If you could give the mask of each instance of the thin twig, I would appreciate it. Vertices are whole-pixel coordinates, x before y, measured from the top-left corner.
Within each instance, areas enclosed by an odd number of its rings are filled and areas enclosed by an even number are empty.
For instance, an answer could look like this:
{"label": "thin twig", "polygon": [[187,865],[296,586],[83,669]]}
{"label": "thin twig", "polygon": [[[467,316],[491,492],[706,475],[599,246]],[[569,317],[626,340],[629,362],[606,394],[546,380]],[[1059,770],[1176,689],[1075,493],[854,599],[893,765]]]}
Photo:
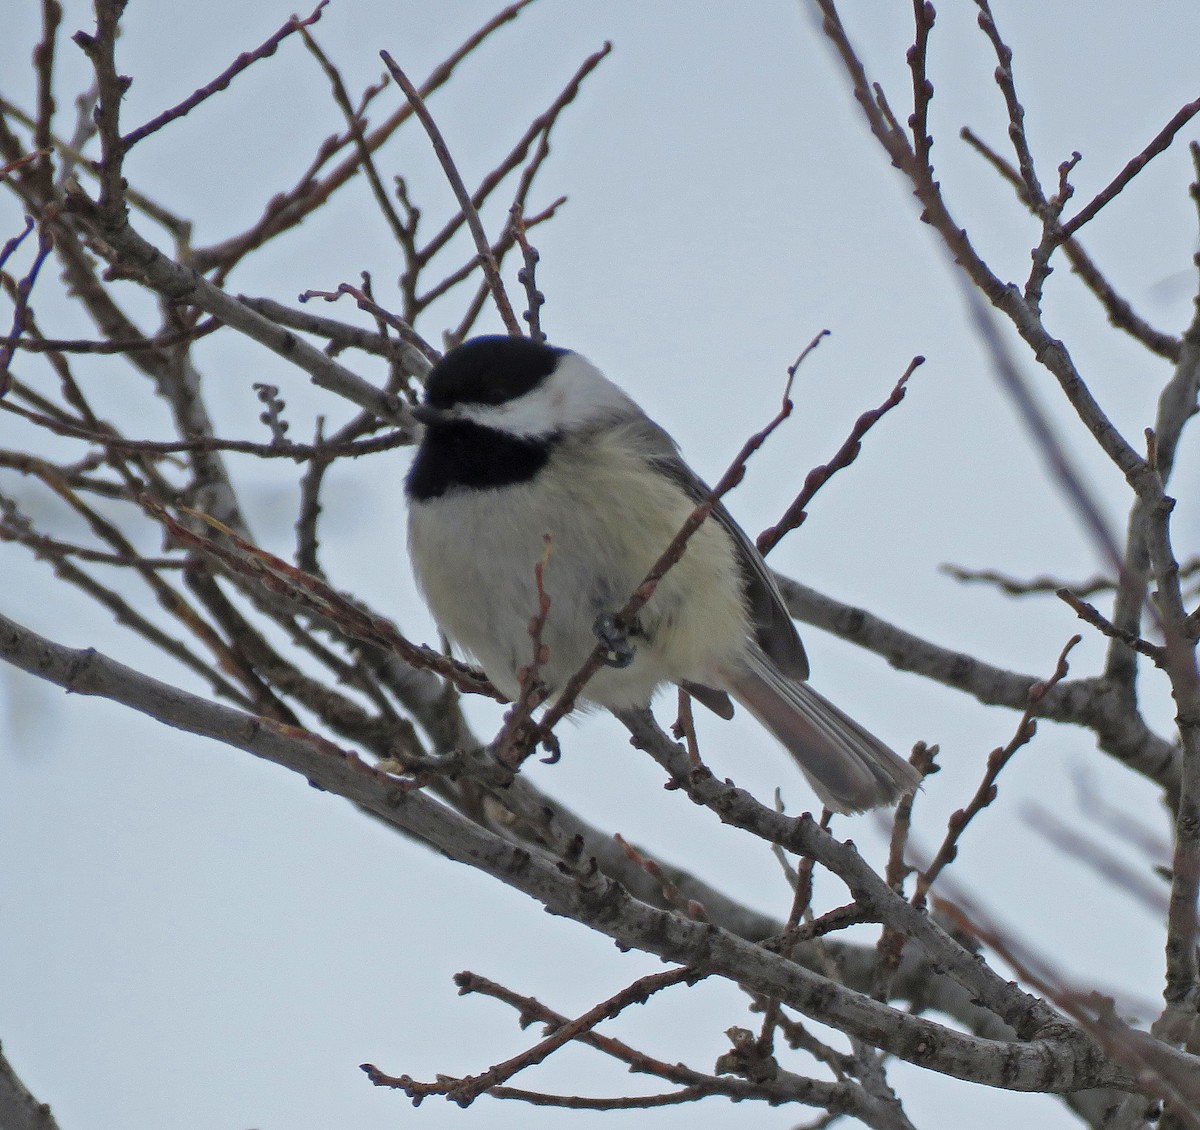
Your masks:
{"label": "thin twig", "polygon": [[98,211],[106,224],[115,225],[125,217],[125,183],[123,175],[123,163],[126,150],[121,137],[119,124],[120,106],[132,80],[118,73],[115,61],[115,48],[126,0],[96,0],[96,30],[94,35],[79,30],[71,38],[87,55],[95,70],[98,99],[94,115],[102,156],[96,167],[100,188]]}
{"label": "thin twig", "polygon": [[764,530],[757,538],[757,548],[764,558],[787,533],[799,527],[807,517],[806,508],[823,485],[837,472],[851,465],[859,454],[863,437],[881,418],[905,398],[907,381],[919,366],[924,363],[924,357],[918,356],[913,358],[887,398],[881,405],[860,415],[853,426],[849,435],[830,461],[811,470],[806,477],[800,492],[785,512],[779,523]]}
{"label": "thin twig", "polygon": [[[1017,596],[1056,594],[1061,589],[1067,589],[1078,597],[1086,597],[1115,590],[1116,584],[1110,576],[1098,575],[1078,582],[1069,582],[1057,577],[1042,575],[1026,579],[1014,577],[991,569],[971,569],[948,563],[939,566],[939,571],[958,581],[966,583],[984,583],[993,585],[1006,595]],[[1191,573],[1200,572],[1200,559],[1193,559],[1187,566]]]}
{"label": "thin twig", "polygon": [[[919,789],[900,798],[893,817],[885,879],[890,888],[903,898],[905,881],[915,870],[907,861],[907,856],[913,809]],[[876,945],[878,959],[873,994],[878,1000],[886,1001],[891,998],[893,980],[903,957],[906,938],[901,932],[885,924]],[[935,760],[939,746],[928,746],[918,741],[912,752],[910,762],[920,774],[923,780],[940,769]]]}
{"label": "thin twig", "polygon": [[442,1075],[436,1083],[420,1083],[407,1076],[389,1077],[368,1063],[361,1066],[375,1086],[389,1086],[401,1089],[415,1101],[434,1095],[445,1095],[462,1107],[468,1106],[492,1087],[505,1082],[519,1072],[542,1062],[558,1049],[633,1005],[643,1003],[656,993],[679,983],[693,984],[705,975],[685,966],[663,973],[652,974],[642,978],[573,1020],[561,1025],[533,1047],[478,1075],[456,1079]]}
{"label": "thin twig", "polygon": [[408,346],[418,351],[429,365],[435,364],[440,356],[437,350],[403,319],[383,308],[360,288],[347,283],[341,283],[335,291],[307,290],[299,295],[299,301],[304,302],[317,298],[334,303],[342,294],[354,298],[359,308],[382,320],[397,332]]}
{"label": "thin twig", "polygon": [[[587,57],[545,111],[532,120],[521,136],[501,161],[482,180],[470,199],[478,212],[494,190],[524,159],[534,141],[538,144],[522,175],[522,184],[518,189],[511,203],[523,205],[531,180],[549,153],[549,137],[563,111],[578,95],[584,81],[612,50],[611,43],[605,43],[601,48]],[[459,230],[465,218],[461,210],[417,252],[417,261],[422,264],[429,262]]]}
{"label": "thin twig", "polygon": [[522,332],[501,278],[497,264],[480,218],[440,131],[428,109],[422,96],[388,52],[381,50],[380,55],[393,78],[402,89],[425,129],[444,173],[457,199],[470,229],[491,294],[501,318],[511,336],[520,337]]}
{"label": "thin twig", "polygon": [[530,662],[518,669],[519,694],[512,708],[506,715],[502,728],[491,746],[496,760],[505,765],[509,765],[513,748],[536,739],[536,734],[530,735],[531,720],[534,710],[545,701],[547,690],[540,677],[542,669],[550,658],[550,650],[543,637],[546,622],[551,609],[551,599],[545,587],[545,571],[553,552],[553,539],[548,532],[543,537],[543,552],[533,569],[538,604],[527,626],[532,646]]}
{"label": "thin twig", "polygon": [[39,228],[37,253],[29,270],[17,285],[11,332],[0,344],[0,397],[6,392],[9,376],[9,367],[17,345],[26,327],[26,316],[29,309],[29,300],[41,269],[54,246],[54,242],[47,225]]}
{"label": "thin twig", "polygon": [[1007,744],[992,751],[988,758],[986,771],[974,795],[965,807],[954,812],[949,819],[947,833],[930,863],[919,872],[911,902],[919,909],[925,906],[928,893],[942,872],[957,857],[959,841],[973,819],[994,800],[997,794],[996,779],[1018,750],[1031,741],[1036,732],[1036,720],[1040,704],[1046,693],[1065,678],[1068,672],[1067,655],[1082,639],[1076,635],[1069,640],[1060,654],[1055,670],[1048,680],[1034,684],[1029,690],[1028,705],[1017,726],[1013,736]]}
{"label": "thin twig", "polygon": [[365,122],[352,103],[340,72],[307,29],[307,21],[299,30],[306,47],[318,62],[329,81],[335,103],[342,112],[360,158],[361,165],[379,209],[397,242],[408,258],[413,250],[411,230],[400,217],[375,165],[373,154],[365,141]]}
{"label": "thin twig", "polygon": [[355,639],[390,650],[415,667],[431,670],[444,677],[462,692],[482,694],[500,701],[507,701],[480,673],[454,661],[430,648],[412,644],[387,620],[371,613],[342,596],[319,578],[306,573],[243,539],[208,515],[182,508],[186,515],[204,522],[219,533],[221,540],[205,537],[191,530],[150,499],[142,498],[142,505],[166,527],[172,537],[191,549],[202,551],[237,575],[259,582],[271,591],[287,596],[309,611],[332,621]]}
{"label": "thin twig", "polygon": [[1165,669],[1167,665],[1167,649],[1160,645],[1154,644],[1132,633],[1119,628],[1101,614],[1099,610],[1066,587],[1055,590],[1055,595],[1075,611],[1077,616],[1109,638],[1118,640],[1130,649],[1151,659],[1157,667]]}
{"label": "thin twig", "polygon": [[1073,217],[1063,223],[1062,230],[1065,236],[1073,236],[1081,227],[1092,219],[1106,206],[1158,155],[1168,148],[1180,130],[1200,112],[1200,97],[1182,106],[1159,132],[1138,154],[1131,158],[1116,177]]}
{"label": "thin twig", "polygon": [[[216,281],[222,281],[242,258],[279,234],[297,225],[323,205],[358,172],[361,156],[356,149],[322,179],[317,175],[334,155],[351,144],[352,137],[348,134],[329,138],[322,143],[309,168],[290,190],[272,195],[260,217],[249,229],[218,244],[194,252],[193,265],[200,271],[217,270]],[[420,88],[423,97],[427,98],[451,79],[459,65],[499,28],[516,18],[533,0],[517,0],[498,13],[464,40],[459,47],[432,71]],[[413,114],[407,102],[363,138],[365,146],[372,154],[385,144]]]}
{"label": "thin twig", "polygon": [[536,286],[536,267],[540,257],[539,253],[528,240],[526,222],[519,206],[514,206],[510,211],[515,239],[521,249],[524,265],[518,272],[517,278],[525,290],[527,301],[526,311],[523,316],[529,327],[529,336],[536,342],[544,342],[547,338],[541,327],[540,311],[545,302],[545,295]]}
{"label": "thin twig", "polygon": [[180,453],[222,451],[247,454],[263,458],[285,458],[300,462],[367,455],[412,445],[412,435],[406,430],[395,430],[370,439],[319,444],[303,444],[290,441],[275,442],[270,444],[205,436],[192,439],[167,441],[133,440],[105,431],[82,427],[62,421],[43,413],[38,413],[6,401],[0,403],[0,411],[8,411],[59,435],[79,439],[116,452],[142,453],[163,455]]}
{"label": "thin twig", "polygon": [[38,82],[37,105],[37,121],[34,134],[34,142],[39,154],[38,174],[42,182],[42,192],[47,195],[52,191],[53,176],[52,147],[53,119],[56,108],[54,93],[54,65],[63,10],[59,0],[42,0],[43,33],[40,41],[34,50],[33,60]]}
{"label": "thin twig", "polygon": [[316,23],[320,18],[329,0],[321,0],[308,17],[302,19],[294,15],[281,27],[259,46],[251,51],[240,53],[232,64],[211,81],[198,89],[177,105],[161,113],[143,125],[132,130],[121,138],[123,147],[126,152],[140,141],[172,122],[186,115],[211,96],[227,88],[236,76],[257,61],[273,55],[283,41],[293,34]]}
{"label": "thin twig", "polygon": [[689,898],[678,888],[664,869],[659,863],[638,849],[618,833],[613,837],[630,861],[653,878],[658,885],[665,903],[684,914],[692,920],[705,922],[710,921],[708,913],[703,904],[694,899]]}
{"label": "thin twig", "polygon": [[57,339],[53,338],[23,339],[17,343],[17,348],[24,352],[35,353],[69,353],[107,355],[130,353],[140,350],[159,350],[192,343],[222,327],[217,319],[208,319],[187,330],[160,334],[150,338],[97,340],[93,339]]}
{"label": "thin twig", "polygon": [[1001,37],[987,0],[974,0],[980,10],[978,23],[993,45],[999,64],[994,74],[995,80],[1005,100],[1009,118],[1009,136],[1016,154],[1022,182],[1030,198],[1039,210],[1045,206],[1045,196],[1035,169],[1035,165],[1024,126],[1025,111],[1017,96],[1012,66],[1013,52]]}
{"label": "thin twig", "polygon": [[249,308],[278,324],[326,338],[329,343],[328,352],[335,354],[349,347],[386,358],[391,362],[400,364],[411,374],[422,378],[432,365],[424,350],[403,340],[385,337],[380,333],[333,319],[294,309],[268,298],[239,295],[237,300]]}

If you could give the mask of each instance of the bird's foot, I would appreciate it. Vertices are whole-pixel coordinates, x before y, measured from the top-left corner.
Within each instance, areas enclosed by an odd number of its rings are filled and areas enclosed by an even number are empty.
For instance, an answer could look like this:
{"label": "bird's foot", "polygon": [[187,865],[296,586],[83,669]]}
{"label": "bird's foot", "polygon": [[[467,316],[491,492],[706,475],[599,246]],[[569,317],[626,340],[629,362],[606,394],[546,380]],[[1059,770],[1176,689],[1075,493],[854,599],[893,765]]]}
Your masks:
{"label": "bird's foot", "polygon": [[628,634],[618,625],[613,615],[605,613],[597,617],[594,623],[594,632],[606,652],[604,659],[606,665],[616,668],[626,668],[632,663],[636,653],[636,648],[629,640]]}

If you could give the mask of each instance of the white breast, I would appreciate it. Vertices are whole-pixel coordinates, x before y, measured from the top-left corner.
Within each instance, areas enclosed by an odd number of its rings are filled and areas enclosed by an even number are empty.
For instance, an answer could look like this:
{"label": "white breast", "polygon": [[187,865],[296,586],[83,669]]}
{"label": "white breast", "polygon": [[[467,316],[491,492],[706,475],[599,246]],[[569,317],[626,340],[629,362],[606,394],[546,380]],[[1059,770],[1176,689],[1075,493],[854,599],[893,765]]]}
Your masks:
{"label": "white breast", "polygon": [[[483,667],[495,684],[512,698],[518,693],[518,669],[529,663],[533,649],[527,626],[538,608],[534,569],[543,554],[544,534],[552,536],[551,556],[543,576],[552,603],[543,635],[551,654],[541,676],[552,687],[560,686],[580,666],[597,641],[592,628],[598,614],[620,609],[695,506],[678,486],[660,475],[647,476],[644,458],[633,436],[618,426],[571,438],[556,446],[549,465],[532,482],[485,491],[461,490],[409,506],[409,544],[417,580],[441,629]],[[591,700],[614,709],[646,704],[659,683],[687,680],[708,682],[747,646],[748,624],[731,539],[711,520],[691,539],[683,559],[669,572],[640,616],[651,638],[633,638],[638,653],[631,667],[601,669],[585,692]]]}

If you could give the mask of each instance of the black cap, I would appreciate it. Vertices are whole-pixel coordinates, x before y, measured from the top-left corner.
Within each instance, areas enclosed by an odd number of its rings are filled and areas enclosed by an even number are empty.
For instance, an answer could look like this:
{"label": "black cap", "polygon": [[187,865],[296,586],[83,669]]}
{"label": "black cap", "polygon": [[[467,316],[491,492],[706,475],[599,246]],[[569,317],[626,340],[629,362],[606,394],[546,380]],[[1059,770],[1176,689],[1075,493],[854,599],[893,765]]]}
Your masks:
{"label": "black cap", "polygon": [[431,370],[425,384],[425,403],[434,408],[446,409],[460,403],[501,404],[521,396],[533,389],[554,371],[560,358],[568,351],[521,337],[491,335],[473,338],[448,352]]}

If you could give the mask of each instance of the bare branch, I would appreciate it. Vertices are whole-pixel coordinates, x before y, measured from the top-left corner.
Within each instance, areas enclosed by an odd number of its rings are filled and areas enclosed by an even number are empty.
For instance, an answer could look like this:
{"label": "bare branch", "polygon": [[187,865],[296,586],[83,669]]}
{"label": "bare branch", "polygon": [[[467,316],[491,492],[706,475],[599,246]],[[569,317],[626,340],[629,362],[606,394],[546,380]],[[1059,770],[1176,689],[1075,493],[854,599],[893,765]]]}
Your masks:
{"label": "bare branch", "polygon": [[211,81],[198,89],[177,105],[163,112],[148,122],[124,135],[121,140],[123,149],[127,152],[140,141],[187,114],[213,95],[229,87],[235,77],[256,62],[273,55],[283,41],[298,31],[302,32],[319,20],[329,0],[321,0],[310,15],[303,19],[293,16],[261,45],[251,51],[240,53],[233,63]]}
{"label": "bare branch", "polygon": [[446,177],[454,192],[472,235],[493,300],[510,335],[521,337],[521,330],[499,274],[499,269],[479,216],[441,134],[420,93],[387,52],[382,50],[381,57],[393,78],[402,89],[426,131]]}
{"label": "bare branch", "polygon": [[[337,153],[353,140],[348,136],[328,139],[322,144],[309,170],[293,188],[271,198],[260,218],[250,229],[221,243],[195,252],[192,263],[201,273],[219,267],[219,278],[227,275],[241,258],[276,236],[300,223],[330,199],[332,195],[355,175],[361,164],[359,151],[348,156],[321,181],[316,174]],[[516,18],[533,0],[517,0],[498,13],[467,38],[445,61],[434,68],[420,89],[422,97],[427,98],[451,78],[460,63],[498,29]],[[376,152],[413,113],[406,103],[362,139],[368,152]]]}
{"label": "bare branch", "polygon": [[787,534],[801,525],[807,517],[807,507],[820,489],[836,472],[849,466],[858,456],[863,438],[879,419],[904,399],[907,381],[925,359],[914,357],[886,400],[877,408],[868,411],[859,416],[846,440],[828,463],[820,465],[808,473],[800,493],[790,505],[778,524],[766,529],[757,537],[758,551],[765,557]]}
{"label": "bare branch", "polygon": [[68,196],[68,201],[85,221],[97,227],[97,233],[114,249],[114,260],[135,271],[147,285],[175,304],[197,306],[308,372],[314,384],[334,392],[372,411],[381,418],[409,427],[415,427],[405,406],[394,397],[375,388],[310,345],[210,283],[192,268],[172,261],[143,239],[126,222],[115,228],[108,227],[95,205],[79,191]]}
{"label": "bare branch", "polygon": [[49,1106],[38,1101],[22,1082],[5,1055],[0,1054],[0,1124],[7,1130],[61,1130]]}
{"label": "bare branch", "polygon": [[1013,736],[1007,744],[992,751],[988,758],[984,777],[968,804],[951,815],[943,842],[928,865],[919,871],[912,901],[915,906],[924,907],[929,892],[944,869],[957,858],[959,842],[973,819],[996,799],[998,776],[1018,750],[1029,743],[1036,733],[1036,720],[1040,704],[1048,692],[1068,675],[1067,655],[1080,641],[1078,634],[1069,640],[1060,654],[1055,670],[1048,680],[1036,684],[1030,689],[1028,705],[1017,726]]}
{"label": "bare branch", "polygon": [[[1124,331],[1158,355],[1173,361],[1178,360],[1180,349],[1179,338],[1156,329],[1135,311],[1131,303],[1119,294],[1075,237],[1063,237],[1060,228],[1056,230],[1063,250],[1073,269],[1103,306],[1112,325]],[[1036,215],[1040,214],[1035,203],[1028,193],[1018,171],[971,130],[965,126],[960,132],[960,137],[985,158],[1015,190],[1018,199]]]}
{"label": "bare branch", "polygon": [[645,976],[575,1019],[555,1026],[552,1032],[532,1048],[476,1076],[457,1079],[441,1076],[436,1083],[422,1084],[406,1076],[397,1079],[385,1075],[372,1065],[365,1064],[361,1067],[376,1086],[398,1087],[417,1103],[431,1095],[444,1095],[462,1107],[468,1107],[476,1098],[508,1080],[521,1071],[542,1062],[562,1046],[590,1032],[601,1023],[618,1015],[628,1007],[646,1003],[652,995],[678,983],[693,984],[705,975],[687,967]]}
{"label": "bare branch", "polygon": [[1063,223],[1062,230],[1065,236],[1073,236],[1081,227],[1092,219],[1119,194],[1153,159],[1168,148],[1180,130],[1200,112],[1200,97],[1182,106],[1168,122],[1142,150],[1130,160],[1111,182],[1074,216]]}

